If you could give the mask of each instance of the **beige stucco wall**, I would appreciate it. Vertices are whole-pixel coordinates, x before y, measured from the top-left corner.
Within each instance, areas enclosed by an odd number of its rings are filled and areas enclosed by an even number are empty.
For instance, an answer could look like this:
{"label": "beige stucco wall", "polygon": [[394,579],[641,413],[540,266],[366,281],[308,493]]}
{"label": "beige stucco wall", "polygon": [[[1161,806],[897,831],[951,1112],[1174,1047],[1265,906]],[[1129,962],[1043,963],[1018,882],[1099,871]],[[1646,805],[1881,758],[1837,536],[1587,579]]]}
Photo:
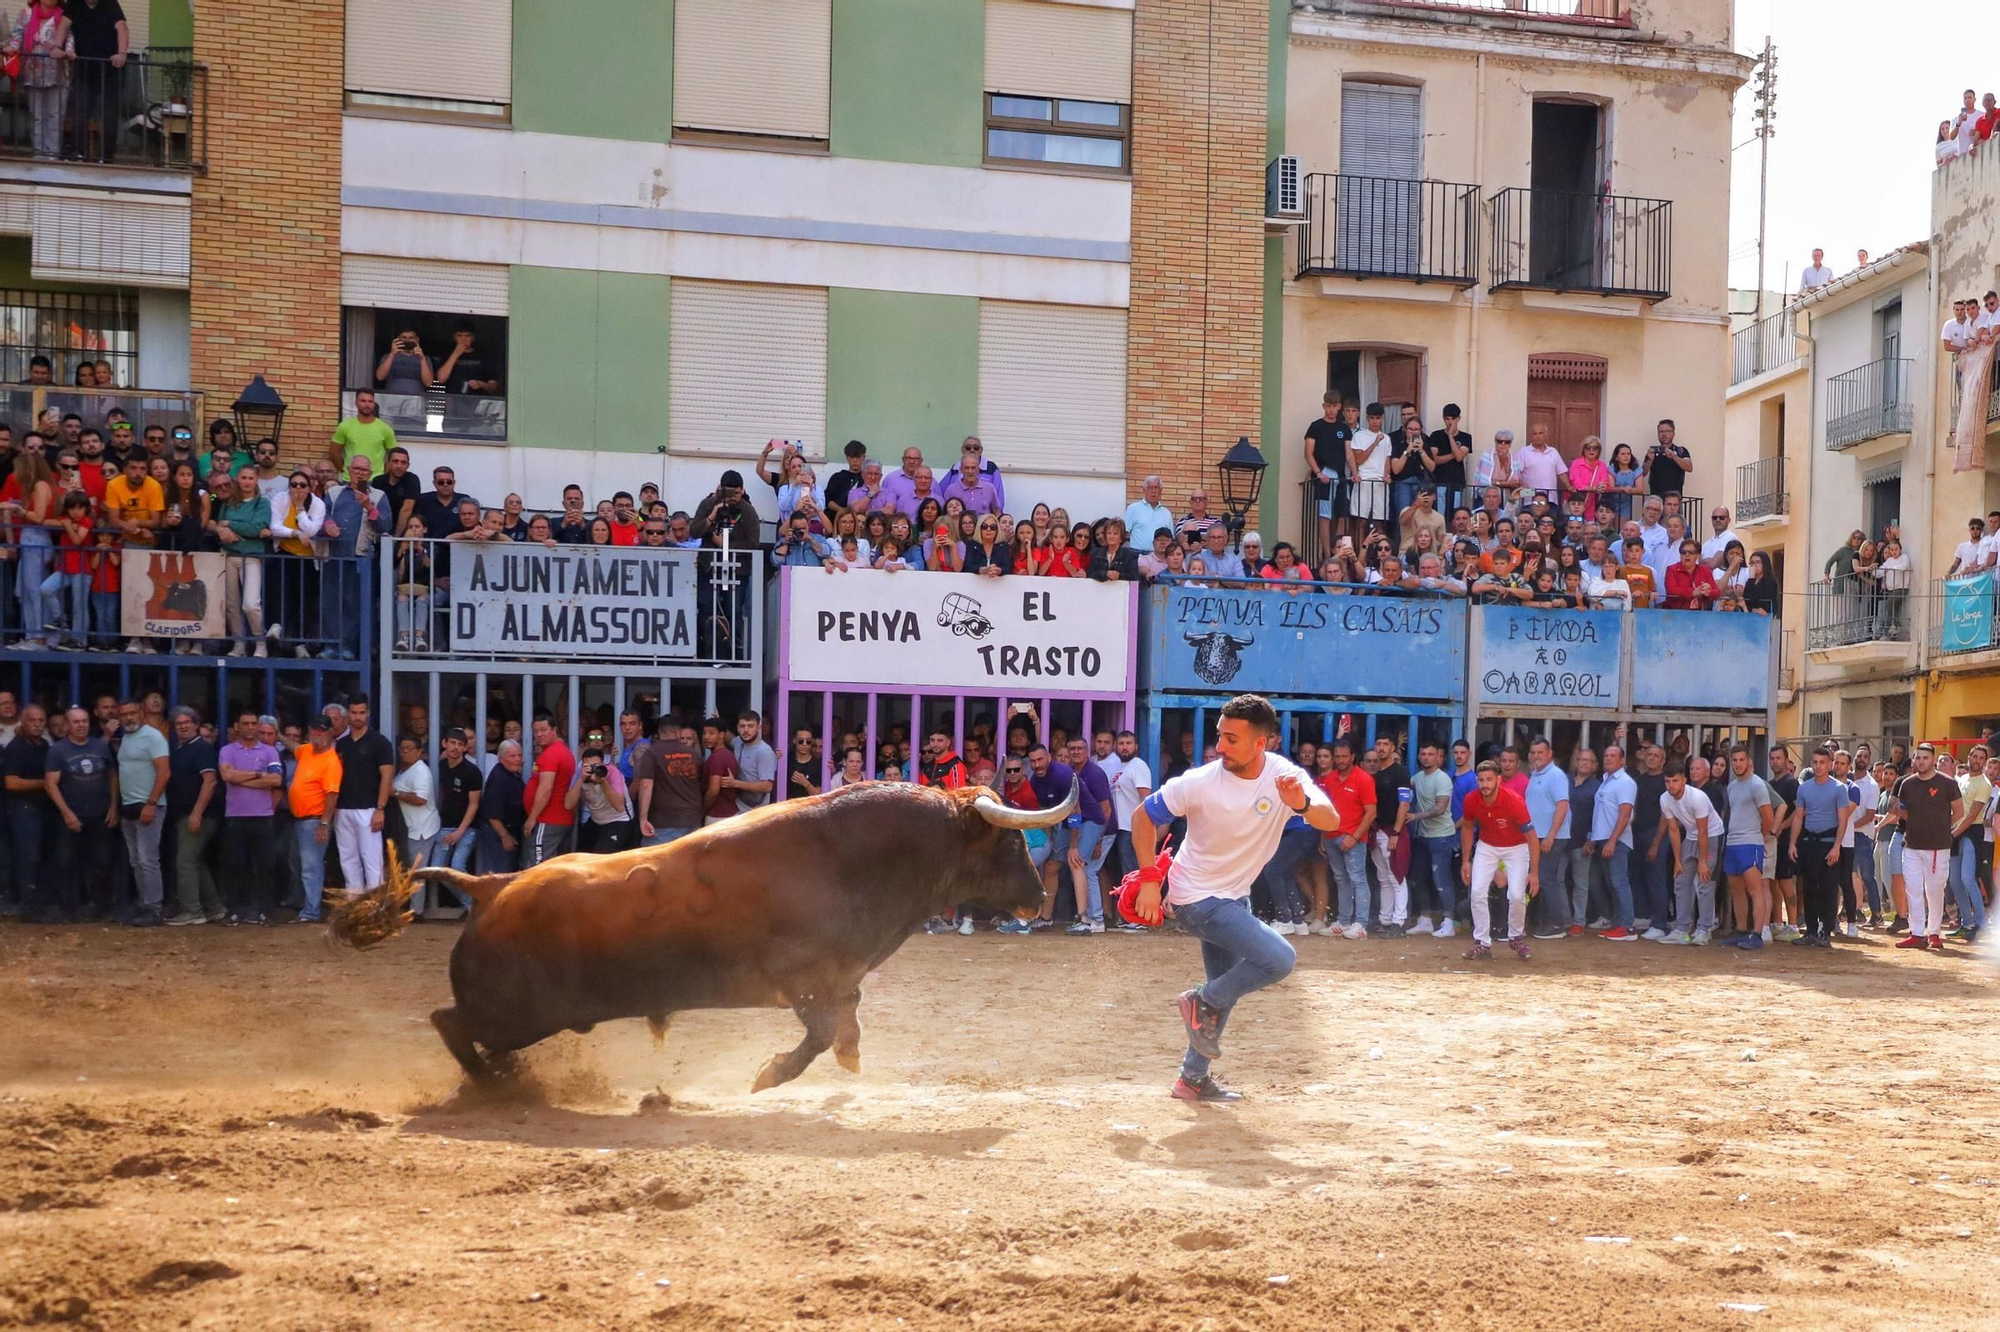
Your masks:
{"label": "beige stucco wall", "polygon": [[1728,378],[1727,249],[1731,92],[1748,68],[1728,49],[1730,0],[1674,0],[1640,7],[1638,32],[1670,32],[1671,41],[1513,28],[1468,28],[1450,21],[1295,15],[1287,80],[1286,145],[1307,173],[1339,171],[1341,81],[1353,76],[1422,86],[1426,178],[1479,186],[1484,196],[1529,183],[1533,102],[1539,97],[1588,99],[1608,107],[1612,193],[1673,200],[1671,297],[1655,304],[1583,294],[1491,292],[1491,228],[1482,227],[1480,285],[1466,290],[1399,280],[1306,279],[1285,284],[1283,401],[1286,432],[1279,475],[1288,534],[1297,522],[1296,486],[1305,469],[1299,441],[1326,387],[1328,347],[1378,342],[1424,352],[1424,417],[1434,427],[1444,402],[1459,401],[1482,448],[1501,426],[1525,435],[1528,356],[1538,352],[1585,353],[1609,358],[1603,417],[1606,442],[1628,441],[1642,454],[1660,416],[1674,417],[1697,465],[1688,488],[1706,499],[1723,496],[1723,401]]}
{"label": "beige stucco wall", "polygon": [[1765,456],[1764,418],[1768,403],[1784,402],[1784,428],[1778,446],[1785,461],[1785,483],[1790,499],[1783,521],[1764,521],[1750,527],[1739,521],[1734,525],[1749,549],[1777,556],[1782,567],[1782,665],[1795,689],[1790,695],[1780,689],[1779,734],[1789,737],[1801,734],[1795,686],[1803,677],[1804,596],[1811,569],[1807,541],[1808,473],[1806,465],[1812,440],[1810,342],[1800,338],[1801,357],[1788,368],[1767,373],[1730,389],[1724,409],[1723,490],[1717,495],[1735,511],[1741,502],[1736,485],[1737,468]]}

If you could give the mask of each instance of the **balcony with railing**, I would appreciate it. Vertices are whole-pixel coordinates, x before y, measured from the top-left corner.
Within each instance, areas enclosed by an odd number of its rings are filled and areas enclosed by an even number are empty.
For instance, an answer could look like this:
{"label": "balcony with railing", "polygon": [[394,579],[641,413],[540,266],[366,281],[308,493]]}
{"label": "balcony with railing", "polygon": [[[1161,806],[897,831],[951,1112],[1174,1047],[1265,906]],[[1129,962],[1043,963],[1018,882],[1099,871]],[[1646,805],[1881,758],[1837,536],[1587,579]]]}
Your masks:
{"label": "balcony with railing", "polygon": [[[505,396],[448,392],[442,384],[419,394],[376,393],[378,414],[400,437],[425,436],[441,439],[498,443],[507,440],[507,400]],[[355,390],[342,392],[343,416],[354,416]]]}
{"label": "balcony with railing", "polygon": [[20,74],[0,89],[0,157],[178,171],[204,171],[207,164],[207,67],[193,62],[190,49],[156,47],[115,64],[111,60],[82,58],[60,62],[61,68],[37,69],[38,58],[26,58]]}
{"label": "balcony with railing", "polygon": [[1788,306],[1735,333],[1732,340],[1732,386],[1793,363],[1798,359],[1796,328],[1797,320],[1794,311]]}
{"label": "balcony with railing", "polygon": [[1630,28],[1632,21],[1630,0],[1331,0],[1321,0],[1316,7],[1340,10],[1360,10],[1377,9],[1449,16],[1455,14],[1481,14],[1495,17],[1579,24],[1596,27]]}
{"label": "balcony with railing", "polygon": [[1911,431],[1913,399],[1910,385],[1912,361],[1908,359],[1880,359],[1827,380],[1826,447],[1836,451],[1848,449],[1872,439]]}
{"label": "balcony with railing", "polygon": [[1807,652],[1839,664],[1860,664],[1907,659],[1910,650],[1913,609],[1910,592],[1882,590],[1872,579],[1852,575],[1814,584],[1807,589]]}
{"label": "balcony with railing", "polygon": [[[1955,440],[1957,429],[1959,412],[1963,403],[1964,385],[1954,365],[1946,369],[1952,383],[1951,406],[1951,415],[1949,439]],[[1985,423],[1990,428],[1996,421],[2000,421],[2000,382],[1989,382],[1986,396]]]}
{"label": "balcony with railing", "polygon": [[1492,227],[1491,290],[1533,289],[1662,300],[1671,295],[1672,201],[1594,193],[1514,187],[1498,191],[1491,200]]}
{"label": "balcony with railing", "polygon": [[149,426],[161,426],[170,432],[177,426],[188,426],[198,438],[203,432],[203,396],[197,392],[175,390],[95,388],[0,382],[0,422],[12,423],[17,441],[31,423],[44,423],[45,414],[53,413],[56,422],[72,414],[80,417],[84,426],[108,433],[116,411],[122,413],[140,439]]}
{"label": "balcony with railing", "polygon": [[1312,173],[1305,178],[1306,225],[1299,230],[1297,274],[1399,279],[1469,286],[1476,281],[1480,231],[1479,192],[1476,186],[1429,180],[1410,180],[1330,173]]}
{"label": "balcony with railing", "polygon": [[1740,525],[1760,524],[1783,520],[1788,513],[1789,497],[1786,486],[1783,456],[1770,456],[1740,465],[1736,470],[1736,497],[1734,519]]}

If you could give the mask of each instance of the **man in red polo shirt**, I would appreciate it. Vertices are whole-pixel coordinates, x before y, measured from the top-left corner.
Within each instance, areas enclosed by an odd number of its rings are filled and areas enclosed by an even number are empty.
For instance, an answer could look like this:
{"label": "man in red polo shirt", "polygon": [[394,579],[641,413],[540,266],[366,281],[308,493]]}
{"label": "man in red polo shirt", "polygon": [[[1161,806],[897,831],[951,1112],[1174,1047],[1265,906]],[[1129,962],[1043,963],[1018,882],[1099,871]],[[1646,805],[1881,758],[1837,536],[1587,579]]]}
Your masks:
{"label": "man in red polo shirt", "polygon": [[1538,891],[1539,839],[1530,834],[1531,817],[1523,797],[1502,786],[1499,765],[1488,759],[1476,768],[1477,789],[1465,800],[1461,829],[1463,861],[1461,876],[1470,889],[1474,943],[1466,958],[1485,961],[1492,957],[1488,895],[1497,868],[1505,866],[1510,944],[1523,961],[1530,956],[1525,930],[1526,899]]}

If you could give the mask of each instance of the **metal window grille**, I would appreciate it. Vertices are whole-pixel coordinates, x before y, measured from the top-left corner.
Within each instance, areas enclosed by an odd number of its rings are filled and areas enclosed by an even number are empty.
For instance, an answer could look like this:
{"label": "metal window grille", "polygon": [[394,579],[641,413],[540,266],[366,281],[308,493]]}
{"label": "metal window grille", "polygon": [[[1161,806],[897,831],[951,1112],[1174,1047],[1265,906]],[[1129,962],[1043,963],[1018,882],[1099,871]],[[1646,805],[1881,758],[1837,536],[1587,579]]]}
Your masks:
{"label": "metal window grille", "polygon": [[108,361],[113,369],[114,387],[138,386],[137,303],[129,293],[85,294],[34,290],[0,289],[0,382],[27,383],[30,363],[35,355],[47,356],[53,365],[53,383],[62,387],[74,386],[76,367],[84,362]]}

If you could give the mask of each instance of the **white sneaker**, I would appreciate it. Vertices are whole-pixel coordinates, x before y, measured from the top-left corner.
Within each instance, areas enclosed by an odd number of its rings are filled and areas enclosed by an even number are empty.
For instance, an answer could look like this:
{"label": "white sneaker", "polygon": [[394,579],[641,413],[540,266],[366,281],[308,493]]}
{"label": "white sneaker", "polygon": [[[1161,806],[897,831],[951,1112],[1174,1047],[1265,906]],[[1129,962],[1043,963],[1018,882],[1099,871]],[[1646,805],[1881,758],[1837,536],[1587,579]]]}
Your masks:
{"label": "white sneaker", "polygon": [[1278,921],[1272,924],[1273,931],[1282,936],[1293,936],[1296,932],[1294,925],[1290,922]]}
{"label": "white sneaker", "polygon": [[1657,942],[1666,937],[1667,932],[1655,927],[1649,926],[1640,933],[1640,937],[1644,940]]}
{"label": "white sneaker", "polygon": [[[1772,942],[1772,929],[1769,925],[1762,930],[1761,935],[1763,942],[1767,944]],[[1794,930],[1793,937],[1796,937],[1798,931]]]}
{"label": "white sneaker", "polygon": [[1673,945],[1689,945],[1692,937],[1684,931],[1676,930],[1661,935],[1653,941],[1664,944]]}
{"label": "white sneaker", "polygon": [[241,643],[236,643],[225,655],[231,658],[243,658],[246,654],[245,649]]}
{"label": "white sneaker", "polygon": [[1690,945],[1700,947],[1710,945],[1710,932],[1705,930],[1696,930],[1688,941]]}
{"label": "white sneaker", "polygon": [[1357,922],[1346,927],[1340,931],[1341,937],[1348,940],[1358,940],[1367,938],[1367,929],[1361,924]]}
{"label": "white sneaker", "polygon": [[974,923],[971,917],[961,917],[958,923],[957,932],[963,936],[972,935],[975,931]]}
{"label": "white sneaker", "polygon": [[1608,919],[1601,917],[1589,923],[1587,928],[1592,931],[1601,931],[1610,929],[1613,925]]}
{"label": "white sneaker", "polygon": [[1856,923],[1850,921],[1845,924],[1844,931],[1846,937],[1853,938],[1858,938],[1860,932]]}
{"label": "white sneaker", "polygon": [[1456,935],[1455,922],[1451,919],[1447,918],[1437,925],[1433,933],[1435,938],[1451,938]]}
{"label": "white sneaker", "polygon": [[1310,922],[1306,927],[1305,932],[1312,935],[1325,936],[1336,932],[1336,928],[1323,919]]}
{"label": "white sneaker", "polygon": [[1432,935],[1436,929],[1428,916],[1420,915],[1406,932],[1415,935]]}
{"label": "white sneaker", "polygon": [[256,645],[251,654],[253,658],[266,658],[268,655],[267,643],[260,641]]}

